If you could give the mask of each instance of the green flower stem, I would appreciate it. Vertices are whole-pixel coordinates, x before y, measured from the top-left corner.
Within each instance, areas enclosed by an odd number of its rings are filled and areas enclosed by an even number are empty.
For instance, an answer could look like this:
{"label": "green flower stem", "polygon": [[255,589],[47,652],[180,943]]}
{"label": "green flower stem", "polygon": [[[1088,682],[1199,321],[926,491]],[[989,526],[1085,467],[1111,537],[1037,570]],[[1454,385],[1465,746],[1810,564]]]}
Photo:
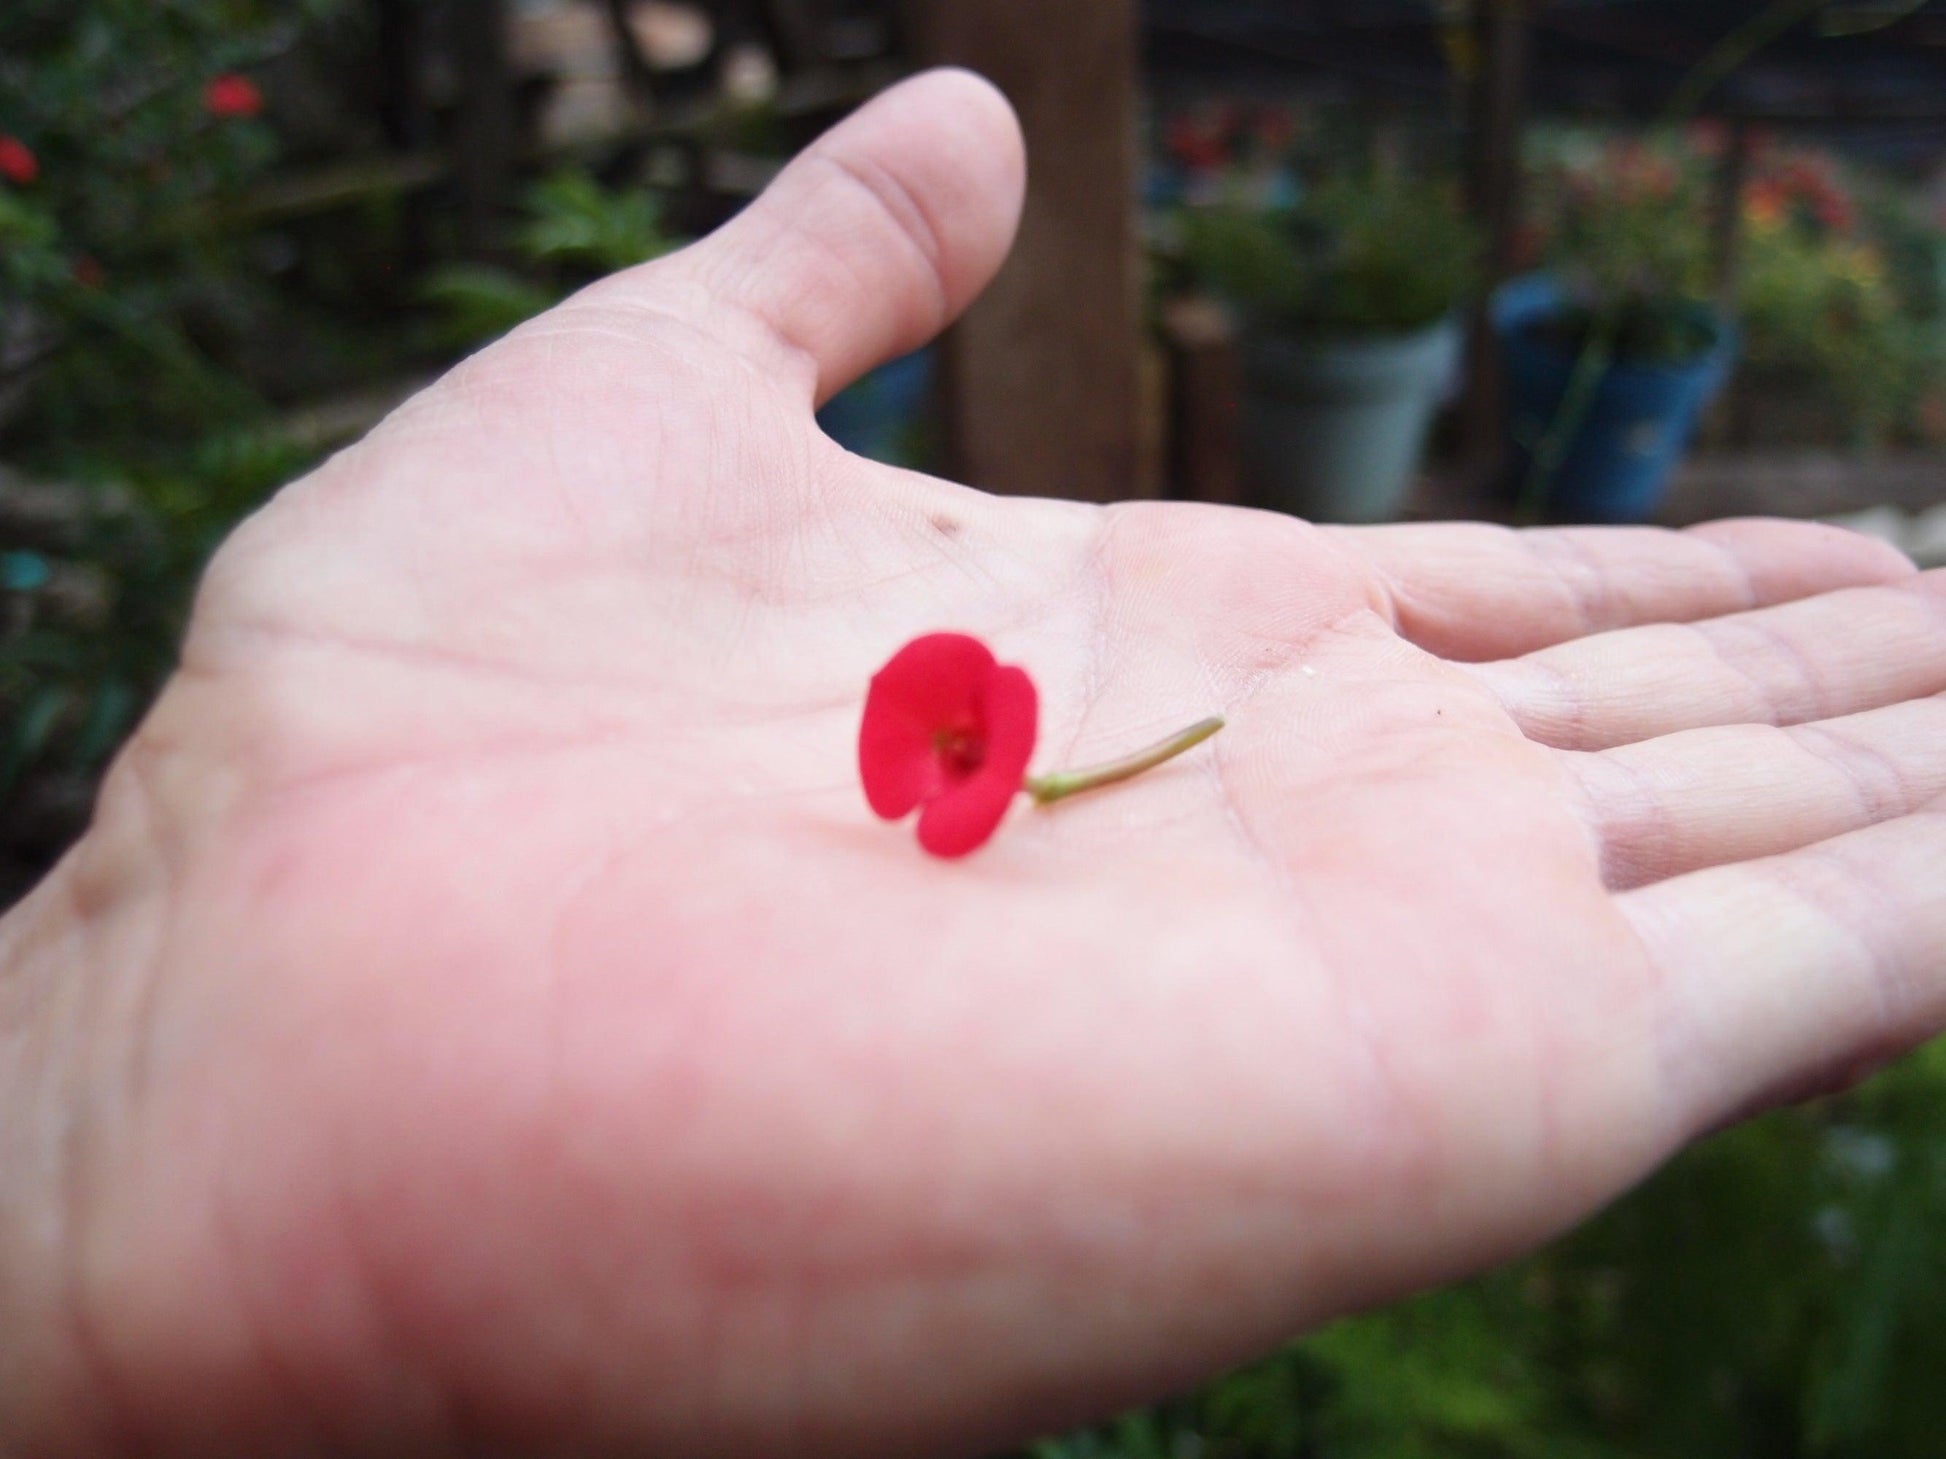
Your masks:
{"label": "green flower stem", "polygon": [[1127,757],[1097,766],[1027,778],[1023,787],[1038,804],[1045,805],[1083,791],[1126,780],[1168,761],[1210,738],[1224,727],[1225,721],[1220,715],[1202,720],[1152,747]]}

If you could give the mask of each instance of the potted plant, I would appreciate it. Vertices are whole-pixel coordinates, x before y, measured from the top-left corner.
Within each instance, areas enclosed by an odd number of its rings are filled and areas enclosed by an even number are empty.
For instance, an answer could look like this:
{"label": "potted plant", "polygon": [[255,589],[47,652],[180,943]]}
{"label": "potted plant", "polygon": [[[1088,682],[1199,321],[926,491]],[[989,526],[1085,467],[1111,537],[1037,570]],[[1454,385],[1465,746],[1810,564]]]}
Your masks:
{"label": "potted plant", "polygon": [[1652,515],[1703,411],[1726,377],[1737,345],[1733,325],[1712,302],[1705,184],[1700,172],[1633,141],[1600,149],[1591,161],[1576,159],[1544,176],[1553,272],[1514,280],[1496,294],[1492,316],[1505,361],[1512,439],[1528,502],[1563,518],[1605,522],[1639,521]]}
{"label": "potted plant", "polygon": [[1476,282],[1477,241],[1449,189],[1383,170],[1333,181],[1304,194],[1294,206],[1277,212],[1192,208],[1183,217],[1184,259],[1202,283],[1229,301],[1239,314],[1245,385],[1241,424],[1244,463],[1266,504],[1318,520],[1377,521],[1397,516],[1420,462],[1433,416],[1457,369],[1461,336],[1456,311]]}
{"label": "potted plant", "polygon": [[1880,199],[1868,223],[1832,160],[1817,152],[1780,153],[1749,183],[1741,202],[1744,228],[1738,296],[1743,363],[1733,401],[1739,444],[1833,447],[1877,445],[1904,423],[1927,375],[1926,328],[1937,284],[1925,246],[1938,235],[1921,223],[1907,220],[1891,198]]}

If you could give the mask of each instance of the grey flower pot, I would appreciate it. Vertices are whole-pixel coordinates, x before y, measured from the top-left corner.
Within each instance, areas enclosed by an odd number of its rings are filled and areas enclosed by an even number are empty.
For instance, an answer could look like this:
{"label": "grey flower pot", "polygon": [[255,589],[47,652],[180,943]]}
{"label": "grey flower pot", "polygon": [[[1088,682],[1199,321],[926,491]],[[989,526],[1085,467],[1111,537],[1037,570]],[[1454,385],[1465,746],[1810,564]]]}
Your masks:
{"label": "grey flower pot", "polygon": [[1457,371],[1462,334],[1457,319],[1449,319],[1412,335],[1358,339],[1314,340],[1248,327],[1241,343],[1246,386],[1242,415],[1243,464],[1263,505],[1318,521],[1375,522],[1396,518],[1407,496],[1435,413]]}

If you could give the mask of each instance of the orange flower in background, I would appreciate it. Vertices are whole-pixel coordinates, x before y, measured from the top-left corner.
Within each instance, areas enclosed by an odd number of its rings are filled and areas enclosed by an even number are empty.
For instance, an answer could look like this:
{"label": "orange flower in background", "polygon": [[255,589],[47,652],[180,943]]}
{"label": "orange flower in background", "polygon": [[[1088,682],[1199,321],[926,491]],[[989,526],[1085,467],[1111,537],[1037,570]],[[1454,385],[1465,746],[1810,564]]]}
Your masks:
{"label": "orange flower in background", "polygon": [[35,181],[40,171],[38,160],[33,152],[22,142],[10,135],[0,135],[0,176],[17,185],[25,186]]}
{"label": "orange flower in background", "polygon": [[226,73],[213,79],[206,88],[204,100],[206,108],[210,114],[221,119],[252,118],[260,114],[264,107],[264,97],[260,88],[248,78],[234,73]]}
{"label": "orange flower in background", "polygon": [[1794,217],[1813,221],[1829,234],[1848,235],[1857,225],[1857,210],[1842,179],[1829,160],[1818,156],[1796,156],[1752,182],[1744,195],[1745,214],[1755,226],[1774,229]]}
{"label": "orange flower in background", "polygon": [[1752,223],[1765,228],[1772,228],[1782,222],[1788,209],[1789,193],[1777,180],[1766,179],[1751,185],[1746,194],[1745,213]]}

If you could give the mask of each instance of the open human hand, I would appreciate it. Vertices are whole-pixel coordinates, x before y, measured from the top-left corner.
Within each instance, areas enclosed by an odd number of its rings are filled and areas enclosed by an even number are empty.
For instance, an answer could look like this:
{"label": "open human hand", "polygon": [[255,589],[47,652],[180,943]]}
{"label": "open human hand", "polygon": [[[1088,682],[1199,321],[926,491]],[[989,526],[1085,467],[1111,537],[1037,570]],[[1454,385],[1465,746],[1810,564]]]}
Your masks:
{"label": "open human hand", "polygon": [[[468,362],[241,528],[209,572],[177,677],[114,769],[84,842],[0,928],[0,1452],[19,1454],[969,1454],[1173,1388],[1319,1321],[1514,1254],[1589,1212],[1703,1129],[1892,1056],[1946,1021],[1946,584],[1872,542],[1808,524],[1514,533],[1476,525],[1332,530],[1244,510],[1008,500],[850,457],[817,432],[813,402],[936,331],[995,270],[1013,230],[1023,167],[1011,116],[984,82],[942,72],[887,93],[797,161],[757,205],[703,244],[597,285]],[[866,811],[853,754],[866,680],[901,643],[931,628],[978,633],[1041,687],[1044,764],[1095,760],[1217,711],[1225,734],[1135,783],[1011,817],[976,855],[943,863]]]}

